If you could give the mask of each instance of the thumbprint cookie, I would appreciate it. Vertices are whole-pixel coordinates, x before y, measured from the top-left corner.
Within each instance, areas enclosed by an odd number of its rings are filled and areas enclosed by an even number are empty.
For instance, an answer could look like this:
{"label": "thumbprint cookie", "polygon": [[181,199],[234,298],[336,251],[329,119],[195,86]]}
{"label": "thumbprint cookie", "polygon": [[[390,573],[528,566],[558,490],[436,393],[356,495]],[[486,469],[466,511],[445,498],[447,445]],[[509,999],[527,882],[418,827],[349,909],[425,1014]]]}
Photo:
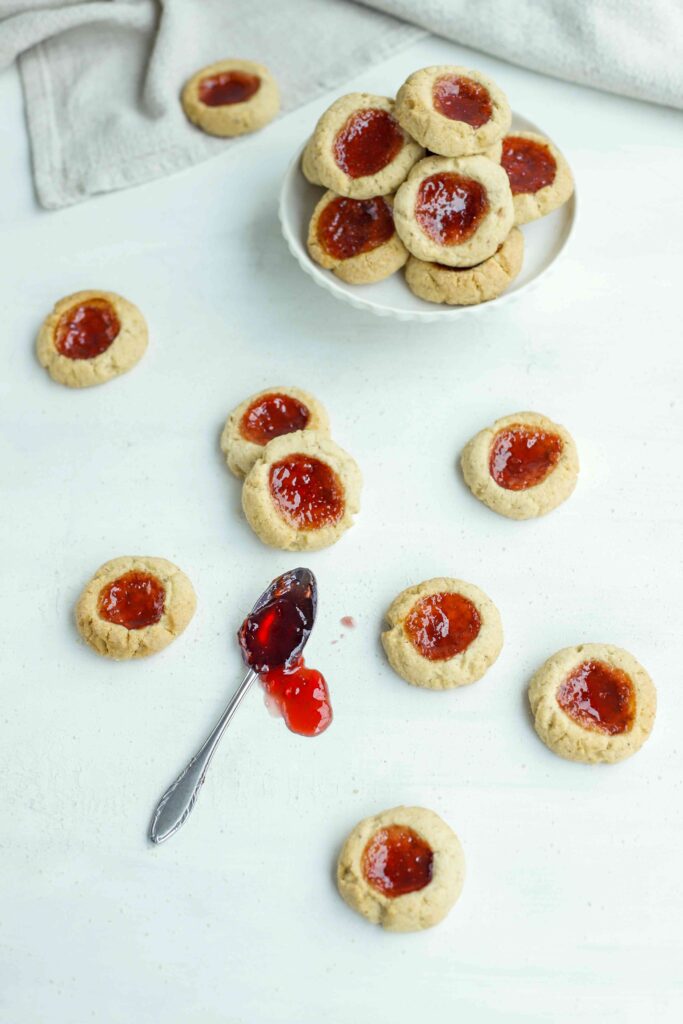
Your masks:
{"label": "thumbprint cookie", "polygon": [[208,134],[223,137],[232,137],[256,131],[272,121],[279,111],[280,99],[277,83],[266,67],[252,61],[231,59],[217,62],[201,69],[190,78],[183,89],[181,101],[185,114],[191,122]]}
{"label": "thumbprint cookie", "polygon": [[569,165],[564,157],[548,138],[533,132],[515,132],[506,136],[503,141],[501,164],[508,176],[512,193],[516,225],[524,224],[550,213],[568,201],[574,190],[573,178]]}
{"label": "thumbprint cookie", "polygon": [[385,279],[406,264],[408,253],[395,230],[391,196],[379,196],[362,200],[339,196],[328,190],[317,205],[310,221],[308,240],[308,251],[313,260],[326,269],[330,270],[343,281],[353,284],[373,283]]}
{"label": "thumbprint cookie", "polygon": [[460,306],[477,304],[497,298],[505,291],[521,270],[524,250],[523,233],[514,227],[494,254],[482,262],[471,267],[459,268],[432,262],[426,262],[410,256],[406,265],[405,277],[409,288],[417,296],[429,302]]}
{"label": "thumbprint cookie", "polygon": [[393,602],[385,615],[390,629],[381,634],[382,643],[391,667],[409,684],[432,689],[448,689],[473,683],[482,677],[499,656],[503,643],[503,631],[499,613],[490,598],[476,586],[454,578],[434,578],[406,589]]}

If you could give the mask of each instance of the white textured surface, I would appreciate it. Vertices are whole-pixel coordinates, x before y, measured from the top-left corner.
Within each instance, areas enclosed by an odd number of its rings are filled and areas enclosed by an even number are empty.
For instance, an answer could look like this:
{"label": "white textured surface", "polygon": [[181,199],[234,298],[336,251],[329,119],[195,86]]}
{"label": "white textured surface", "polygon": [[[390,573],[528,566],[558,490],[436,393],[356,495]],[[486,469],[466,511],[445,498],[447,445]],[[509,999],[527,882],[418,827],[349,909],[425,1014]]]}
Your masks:
{"label": "white textured surface", "polygon": [[[347,308],[308,281],[288,253],[277,223],[277,190],[293,150],[325,103],[291,115],[233,152],[177,177],[55,214],[36,213],[31,197],[18,87],[13,73],[1,79],[4,371],[0,376],[0,425],[3,447],[0,769],[2,773],[0,1019],[13,1023],[334,1024],[455,1020],[467,1022],[678,1022],[681,1018],[681,722],[681,507],[680,183],[683,177],[680,114],[562,84],[435,41],[417,45],[352,85],[392,90],[416,66],[443,61],[472,63],[498,78],[516,107],[560,137],[578,179],[582,210],[570,250],[554,272],[524,300],[451,326],[399,324]],[[231,632],[264,582],[299,559],[261,547],[240,517],[238,486],[221,465],[217,439],[226,412],[248,393],[279,381],[308,387],[328,405],[336,440],[356,456],[366,476],[363,512],[339,546],[309,557],[320,583],[321,611],[309,657],[329,678],[337,716],[331,729],[315,742],[295,739],[252,693],[225,737],[192,820],[169,845],[153,850],[144,839],[153,805],[212,723],[242,673]],[[349,912],[332,886],[333,863],[346,832],[363,816],[400,802],[423,804],[443,815],[461,836],[469,870],[462,899],[443,925],[422,935],[386,936]],[[555,649],[583,640],[607,640],[628,648],[650,671],[659,689],[660,711],[652,738],[635,759],[611,768],[586,768],[557,760],[535,737],[525,709],[525,686],[533,670]],[[459,693],[425,693],[403,684],[387,667],[377,640],[383,610],[403,586],[444,572],[485,588],[500,607],[507,639],[499,662],[483,681]],[[90,572],[109,557],[126,552],[158,554],[178,562],[197,585],[199,612],[183,638],[144,664],[110,665],[79,644],[72,625],[72,605]],[[457,454],[470,435],[497,416],[523,408],[539,408],[573,430],[584,467],[575,496],[547,519],[520,524],[499,518],[471,498],[454,468]],[[103,387],[75,394],[52,383],[34,360],[32,337],[54,298],[78,288],[102,286],[130,296],[150,319],[151,347],[135,372]],[[359,621],[353,632],[338,626],[348,613]]]}

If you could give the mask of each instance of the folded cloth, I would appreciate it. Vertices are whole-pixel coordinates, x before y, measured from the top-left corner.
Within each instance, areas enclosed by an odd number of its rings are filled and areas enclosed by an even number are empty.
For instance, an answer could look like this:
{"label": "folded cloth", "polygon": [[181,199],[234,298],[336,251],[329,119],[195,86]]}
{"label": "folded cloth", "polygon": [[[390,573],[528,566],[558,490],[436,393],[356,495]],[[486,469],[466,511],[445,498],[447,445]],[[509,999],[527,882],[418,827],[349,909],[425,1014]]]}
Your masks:
{"label": "folded cloth", "polygon": [[683,64],[678,53],[683,32],[682,0],[660,0],[643,11],[642,0],[514,0],[369,0],[365,5],[343,0],[41,0],[2,0],[0,7],[0,69],[19,57],[31,144],[35,185],[39,201],[47,208],[63,207],[97,193],[141,183],[199,162],[237,143],[206,136],[186,120],[178,99],[184,81],[202,65],[233,55],[267,64],[281,86],[284,110],[292,109],[332,89],[431,32],[546,73],[636,97],[683,107]]}

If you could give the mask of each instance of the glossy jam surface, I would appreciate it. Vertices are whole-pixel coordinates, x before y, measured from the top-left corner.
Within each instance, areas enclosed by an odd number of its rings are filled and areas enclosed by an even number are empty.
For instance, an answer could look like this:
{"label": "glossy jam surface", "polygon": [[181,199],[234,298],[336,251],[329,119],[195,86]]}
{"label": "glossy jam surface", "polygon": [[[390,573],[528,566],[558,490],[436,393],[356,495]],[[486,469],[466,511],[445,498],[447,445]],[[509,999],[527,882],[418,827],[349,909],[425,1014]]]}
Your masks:
{"label": "glossy jam surface", "polygon": [[291,731],[304,736],[316,736],[325,730],[332,722],[332,710],[326,681],[320,672],[306,667],[303,658],[299,658],[288,667],[280,667],[261,674],[261,680],[266,693],[268,702],[283,718],[287,726]]}
{"label": "glossy jam surface", "polygon": [[310,456],[301,454],[292,454],[271,466],[269,483],[271,495],[278,510],[289,523],[300,530],[311,530],[334,524],[340,520],[344,513],[344,491],[338,476],[325,462]]}
{"label": "glossy jam surface", "polygon": [[258,76],[237,70],[222,72],[208,76],[200,81],[198,92],[200,101],[207,106],[213,107],[230,105],[247,101],[257,92],[261,84],[261,80]]}
{"label": "glossy jam surface", "polygon": [[627,673],[600,661],[586,661],[577,667],[564,681],[557,692],[557,701],[565,713],[580,725],[589,730],[615,735],[629,731],[633,725],[636,707],[634,686]]}
{"label": "glossy jam surface", "polygon": [[123,626],[130,630],[148,627],[158,622],[163,615],[165,604],[165,588],[157,578],[149,573],[138,571],[129,571],[103,588],[98,597],[98,611],[101,618],[113,623]]}
{"label": "glossy jam surface", "polygon": [[507,136],[503,141],[501,164],[507,173],[513,195],[524,193],[535,193],[554,181],[557,167],[554,157],[547,146],[534,140],[515,136]]}
{"label": "glossy jam surface", "polygon": [[56,327],[54,339],[56,347],[60,354],[73,360],[94,358],[107,350],[119,334],[120,323],[112,304],[106,299],[92,298],[85,303],[74,306],[61,315]]}
{"label": "glossy jam surface", "polygon": [[309,422],[310,412],[307,406],[292,396],[280,393],[274,393],[258,397],[243,414],[240,423],[240,432],[246,440],[261,446],[265,445],[274,438],[285,434],[304,429]]}
{"label": "glossy jam surface", "polygon": [[245,663],[257,672],[262,673],[290,666],[299,659],[313,627],[317,606],[317,591],[315,577],[308,569],[296,569],[283,574],[271,583],[242,624],[237,635]]}
{"label": "glossy jam surface", "polygon": [[317,228],[317,236],[319,244],[333,258],[343,260],[373,250],[390,239],[394,233],[394,223],[391,209],[382,196],[361,201],[338,196],[326,205],[319,218]]}
{"label": "glossy jam surface", "polygon": [[440,244],[446,246],[463,243],[473,235],[489,208],[487,191],[478,181],[452,172],[442,172],[426,177],[419,186],[415,204],[415,217],[425,234]]}
{"label": "glossy jam surface", "polygon": [[378,173],[398,155],[404,143],[404,137],[398,124],[391,114],[383,110],[372,108],[355,111],[348,119],[336,136],[333,147],[335,162],[347,174],[354,179]]}
{"label": "glossy jam surface", "polygon": [[416,603],[404,621],[404,629],[413,645],[423,657],[433,660],[443,660],[451,658],[465,650],[477,636],[481,627],[481,620],[475,605],[461,594],[444,592],[427,596]]}
{"label": "glossy jam surface", "polygon": [[437,79],[432,88],[432,97],[435,110],[450,120],[462,121],[475,128],[481,127],[492,117],[493,109],[489,92],[484,86],[467,77],[451,75],[447,75]]}
{"label": "glossy jam surface", "polygon": [[515,491],[523,490],[540,484],[556,466],[562,454],[563,446],[561,438],[556,434],[518,425],[514,425],[501,431],[494,437],[490,455],[490,473],[496,483],[502,488]]}
{"label": "glossy jam surface", "polygon": [[433,851],[423,838],[412,829],[401,825],[390,825],[374,833],[363,851],[362,864],[363,872],[369,884],[387,897],[393,898],[423,889],[431,882],[433,870]]}

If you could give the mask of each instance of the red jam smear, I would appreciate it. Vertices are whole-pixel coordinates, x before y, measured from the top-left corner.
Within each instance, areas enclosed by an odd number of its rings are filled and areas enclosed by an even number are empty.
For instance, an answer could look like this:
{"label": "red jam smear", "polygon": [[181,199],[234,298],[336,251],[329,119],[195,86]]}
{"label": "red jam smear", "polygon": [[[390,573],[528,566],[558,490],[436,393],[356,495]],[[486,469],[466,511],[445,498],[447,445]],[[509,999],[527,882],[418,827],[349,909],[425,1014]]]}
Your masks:
{"label": "red jam smear", "polygon": [[269,479],[270,493],[279,512],[291,525],[301,530],[313,530],[337,523],[343,517],[345,505],[343,487],[336,473],[324,461],[302,454],[292,454],[272,465]]}
{"label": "red jam smear", "polygon": [[425,178],[419,186],[415,204],[415,215],[419,225],[428,236],[438,243],[445,246],[461,244],[473,235],[489,208],[487,191],[478,181],[452,172],[441,172]]}
{"label": "red jam smear", "polygon": [[423,657],[433,660],[447,660],[464,651],[478,635],[481,627],[481,620],[476,606],[461,594],[445,592],[427,596],[416,603],[404,621],[404,629],[413,645]]}
{"label": "red jam smear", "polygon": [[319,244],[333,258],[343,260],[372,250],[388,241],[394,234],[394,226],[393,215],[390,207],[383,197],[377,197],[365,200],[358,200],[342,197],[337,197],[327,204],[319,218],[317,228],[317,236]]}
{"label": "red jam smear", "polygon": [[310,570],[301,568],[284,573],[275,579],[261,597],[243,623],[238,633],[238,639],[245,663],[259,674],[288,666],[299,659],[313,627],[317,606],[317,588],[314,575]]}
{"label": "red jam smear", "polygon": [[307,406],[294,397],[281,393],[272,393],[260,397],[251,404],[242,416],[240,423],[240,432],[247,441],[263,446],[276,437],[304,429],[310,420],[310,411]]}
{"label": "red jam smear", "polygon": [[206,106],[215,107],[245,102],[251,98],[260,88],[261,80],[259,76],[236,70],[222,72],[208,76],[200,81],[198,91],[200,101]]}
{"label": "red jam smear", "polygon": [[98,600],[98,612],[102,619],[125,627],[130,630],[143,628],[153,625],[159,621],[164,613],[166,590],[158,578],[149,573],[133,570],[122,575],[101,590]]}
{"label": "red jam smear", "polygon": [[93,358],[100,355],[108,349],[120,332],[120,321],[111,303],[105,299],[94,298],[83,303],[75,305],[62,314],[56,326],[54,340],[56,348],[61,355],[74,360]]}
{"label": "red jam smear", "polygon": [[636,706],[634,685],[628,674],[601,661],[586,661],[577,667],[564,681],[557,692],[557,702],[569,717],[586,729],[611,735],[621,734],[631,730],[635,717]]}
{"label": "red jam smear", "polygon": [[507,173],[513,195],[525,193],[536,193],[542,188],[552,184],[555,178],[557,167],[556,162],[548,146],[531,139],[508,135],[503,141],[501,164]]}
{"label": "red jam smear", "polygon": [[404,144],[404,136],[396,120],[386,111],[374,107],[355,111],[348,119],[335,138],[333,148],[335,162],[350,177],[354,179],[376,174],[394,160]]}
{"label": "red jam smear", "polygon": [[318,735],[328,728],[332,720],[332,710],[326,681],[320,672],[306,667],[301,656],[289,666],[284,666],[262,673],[260,677],[266,693],[268,702],[281,714],[287,726],[292,732],[309,737]]}
{"label": "red jam smear", "polygon": [[475,128],[480,127],[492,118],[493,108],[489,92],[484,86],[465,76],[446,75],[438,79],[433,85],[432,94],[434,108],[438,113],[451,120],[464,122]]}
{"label": "red jam smear", "polygon": [[538,485],[550,474],[557,464],[563,451],[562,439],[556,434],[522,426],[514,425],[499,432],[494,438],[490,455],[490,474],[499,486],[508,490],[519,491]]}
{"label": "red jam smear", "polygon": [[423,838],[411,828],[400,825],[390,825],[377,831],[368,842],[363,853],[362,862],[363,873],[371,886],[387,897],[394,898],[424,889],[431,881],[433,872],[433,851]]}

